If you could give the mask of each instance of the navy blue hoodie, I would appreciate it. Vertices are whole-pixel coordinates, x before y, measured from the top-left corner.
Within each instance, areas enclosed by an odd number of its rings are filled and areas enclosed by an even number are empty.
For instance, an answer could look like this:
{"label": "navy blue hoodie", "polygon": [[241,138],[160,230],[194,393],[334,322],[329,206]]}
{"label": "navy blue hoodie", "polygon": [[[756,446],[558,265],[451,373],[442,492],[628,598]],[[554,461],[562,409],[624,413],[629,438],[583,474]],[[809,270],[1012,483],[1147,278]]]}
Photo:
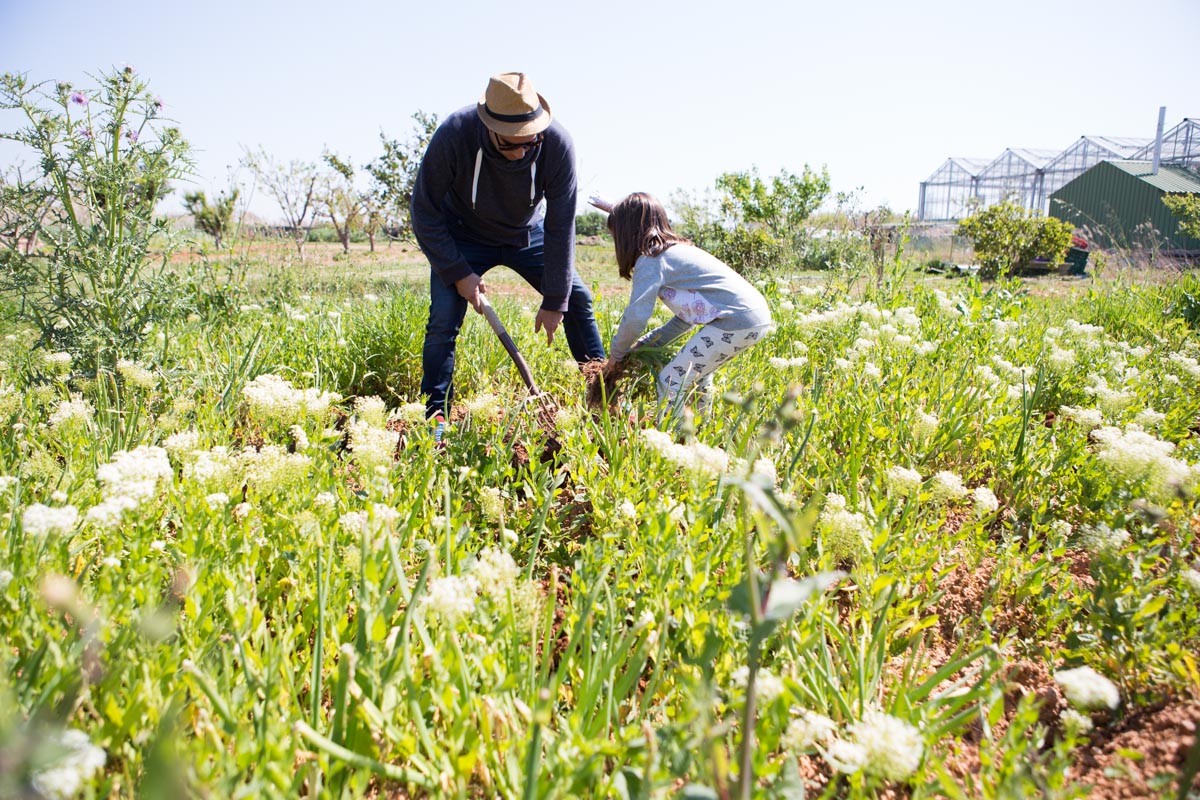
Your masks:
{"label": "navy blue hoodie", "polygon": [[479,119],[475,104],[452,113],[435,131],[418,171],[411,203],[413,231],[435,274],[448,286],[473,272],[455,244],[456,239],[480,244],[521,248],[529,246],[531,230],[537,225],[537,205],[545,197],[545,255],[541,309],[565,312],[572,282],[577,192],[574,146],[569,134],[556,120],[551,123],[540,146],[526,151],[520,160],[510,161],[496,149],[483,122]]}

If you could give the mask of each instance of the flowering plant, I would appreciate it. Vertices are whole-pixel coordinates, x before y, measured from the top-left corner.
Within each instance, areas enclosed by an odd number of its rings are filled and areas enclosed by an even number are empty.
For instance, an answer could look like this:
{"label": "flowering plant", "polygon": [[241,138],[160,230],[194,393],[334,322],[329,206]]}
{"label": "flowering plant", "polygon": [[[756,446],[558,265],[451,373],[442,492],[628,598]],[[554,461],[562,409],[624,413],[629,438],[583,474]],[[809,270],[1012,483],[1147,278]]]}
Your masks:
{"label": "flowering plant", "polygon": [[[40,166],[27,175],[18,170],[13,180],[0,186],[0,207],[5,211],[0,226],[0,292],[20,298],[20,316],[40,329],[42,345],[76,354],[102,352],[111,365],[121,355],[132,355],[152,323],[164,316],[174,300],[176,279],[163,270],[175,245],[167,220],[153,216],[157,202],[170,191],[169,182],[189,173],[188,146],[177,128],[162,124],[162,103],[130,66],[101,78],[95,89],[79,89],[68,83],[30,83],[25,75],[0,76],[0,109],[22,112],[29,125],[15,132],[0,132],[0,136],[29,148]],[[151,240],[162,244],[156,260],[151,253]]]}

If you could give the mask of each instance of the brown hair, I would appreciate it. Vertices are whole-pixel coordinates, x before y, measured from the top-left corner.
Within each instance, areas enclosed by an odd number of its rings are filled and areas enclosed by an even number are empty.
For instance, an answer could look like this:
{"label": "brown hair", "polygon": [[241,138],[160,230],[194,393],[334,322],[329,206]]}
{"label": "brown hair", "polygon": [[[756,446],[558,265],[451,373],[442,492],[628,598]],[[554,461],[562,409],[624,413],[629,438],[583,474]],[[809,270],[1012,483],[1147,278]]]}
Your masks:
{"label": "brown hair", "polygon": [[646,193],[638,192],[627,196],[614,206],[608,218],[608,228],[613,236],[620,277],[630,280],[636,261],[641,256],[657,256],[675,244],[691,244],[690,240],[676,234],[672,229],[665,209],[655,197]]}

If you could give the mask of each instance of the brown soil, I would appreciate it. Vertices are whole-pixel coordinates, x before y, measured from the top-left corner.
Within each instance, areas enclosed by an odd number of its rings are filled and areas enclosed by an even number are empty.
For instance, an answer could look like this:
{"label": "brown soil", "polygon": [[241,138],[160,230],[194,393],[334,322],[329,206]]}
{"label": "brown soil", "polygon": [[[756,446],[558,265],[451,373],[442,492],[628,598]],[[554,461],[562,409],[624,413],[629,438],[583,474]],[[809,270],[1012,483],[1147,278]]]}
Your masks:
{"label": "brown soil", "polygon": [[[1088,745],[1077,750],[1076,768],[1078,784],[1091,786],[1088,796],[1100,800],[1132,800],[1136,798],[1159,798],[1167,791],[1170,797],[1178,796],[1178,785],[1188,754],[1195,743],[1197,726],[1200,722],[1200,701],[1170,703],[1138,710],[1104,730],[1097,727]],[[1193,792],[1200,791],[1200,777],[1196,777],[1189,788]],[[1163,788],[1153,788],[1161,782]]]}

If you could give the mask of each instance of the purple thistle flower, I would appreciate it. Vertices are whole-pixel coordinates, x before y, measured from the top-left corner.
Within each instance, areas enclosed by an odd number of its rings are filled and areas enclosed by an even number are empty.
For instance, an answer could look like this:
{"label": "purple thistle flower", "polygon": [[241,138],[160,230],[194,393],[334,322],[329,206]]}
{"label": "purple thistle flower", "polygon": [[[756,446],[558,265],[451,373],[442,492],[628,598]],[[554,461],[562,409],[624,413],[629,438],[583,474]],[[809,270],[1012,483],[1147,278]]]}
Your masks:
{"label": "purple thistle flower", "polygon": [[77,130],[77,135],[81,138],[89,141],[93,140],[94,135],[91,129],[86,126],[80,126]]}
{"label": "purple thistle flower", "polygon": [[82,93],[77,91],[70,94],[70,102],[71,102],[77,105],[83,106],[88,104],[88,98]]}
{"label": "purple thistle flower", "polygon": [[138,132],[132,129],[128,129],[124,132],[126,137],[130,143],[136,143],[138,140]]}

